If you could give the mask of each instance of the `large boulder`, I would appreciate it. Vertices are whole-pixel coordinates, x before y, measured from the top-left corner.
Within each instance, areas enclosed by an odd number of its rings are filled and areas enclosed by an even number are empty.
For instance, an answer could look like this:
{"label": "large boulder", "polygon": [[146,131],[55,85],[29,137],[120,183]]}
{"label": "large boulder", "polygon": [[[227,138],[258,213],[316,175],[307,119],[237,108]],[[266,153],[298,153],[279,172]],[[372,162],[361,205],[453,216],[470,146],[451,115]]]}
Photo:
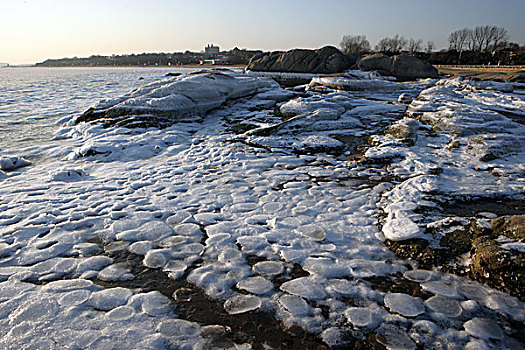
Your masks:
{"label": "large boulder", "polygon": [[404,55],[399,55],[391,57],[381,54],[374,54],[361,59],[358,64],[359,69],[363,71],[377,71],[382,74],[396,77],[399,80],[405,81],[414,80],[421,78],[438,78],[438,70],[429,63],[422,60],[414,56]]}
{"label": "large boulder", "polygon": [[336,48],[331,46],[327,46],[317,50],[296,49],[285,52],[276,52],[259,55],[252,58],[248,64],[247,69],[252,71],[275,72],[305,73],[324,74],[343,72],[355,64],[355,59],[344,54]]}
{"label": "large boulder", "polygon": [[206,113],[219,107],[230,100],[255,94],[259,90],[271,87],[273,83],[269,80],[232,72],[206,71],[200,71],[172,78],[168,78],[148,84],[123,96],[108,100],[103,100],[93,107],[89,109],[76,119],[77,123],[85,122],[101,124],[106,127],[114,126],[135,127],[166,127],[177,122],[199,122]]}

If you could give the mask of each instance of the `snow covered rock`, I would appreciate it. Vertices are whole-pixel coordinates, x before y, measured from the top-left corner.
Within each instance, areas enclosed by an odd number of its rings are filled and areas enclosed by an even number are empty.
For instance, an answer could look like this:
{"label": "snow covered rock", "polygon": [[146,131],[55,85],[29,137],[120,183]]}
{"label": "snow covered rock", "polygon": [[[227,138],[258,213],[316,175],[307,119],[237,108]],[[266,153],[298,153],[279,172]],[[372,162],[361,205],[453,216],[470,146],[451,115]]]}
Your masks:
{"label": "snow covered rock", "polygon": [[7,171],[15,170],[16,169],[27,166],[32,164],[30,162],[22,158],[16,157],[0,157],[0,170]]}
{"label": "snow covered rock", "polygon": [[258,78],[231,72],[201,71],[173,78],[169,78],[149,84],[118,98],[104,101],[89,109],[76,119],[76,123],[87,122],[96,122],[108,126],[145,127],[165,127],[176,122],[192,122],[199,121],[207,112],[219,107],[228,100],[234,99],[254,94],[260,89],[271,86],[270,82]]}

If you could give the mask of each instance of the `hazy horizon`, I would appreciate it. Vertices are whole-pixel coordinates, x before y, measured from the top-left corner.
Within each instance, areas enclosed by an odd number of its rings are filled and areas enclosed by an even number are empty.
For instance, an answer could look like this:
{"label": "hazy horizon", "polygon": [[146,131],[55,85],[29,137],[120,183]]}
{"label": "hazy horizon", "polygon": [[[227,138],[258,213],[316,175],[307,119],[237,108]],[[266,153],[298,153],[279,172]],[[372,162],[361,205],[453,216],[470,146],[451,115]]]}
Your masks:
{"label": "hazy horizon", "polygon": [[366,3],[350,0],[297,0],[256,2],[249,0],[225,0],[220,2],[204,0],[192,4],[181,1],[156,0],[146,3],[141,0],[93,0],[89,1],[69,0],[12,0],[4,4],[0,16],[0,61],[11,65],[32,64],[52,58],[76,57],[88,57],[92,55],[127,54],[149,52],[182,52],[186,50],[198,52],[210,43],[220,46],[221,50],[229,50],[235,47],[268,51],[298,48],[316,48],[326,45],[338,46],[344,35],[366,35],[373,46],[382,38],[398,34],[406,38],[423,39],[423,45],[432,40],[438,49],[446,48],[448,36],[454,30],[482,25],[494,25],[506,28],[510,36],[510,41],[524,45],[525,29],[521,18],[525,10],[525,0],[506,0],[496,3],[486,0],[464,0],[460,2],[449,0],[430,2],[407,0],[390,1],[384,0],[371,0]]}

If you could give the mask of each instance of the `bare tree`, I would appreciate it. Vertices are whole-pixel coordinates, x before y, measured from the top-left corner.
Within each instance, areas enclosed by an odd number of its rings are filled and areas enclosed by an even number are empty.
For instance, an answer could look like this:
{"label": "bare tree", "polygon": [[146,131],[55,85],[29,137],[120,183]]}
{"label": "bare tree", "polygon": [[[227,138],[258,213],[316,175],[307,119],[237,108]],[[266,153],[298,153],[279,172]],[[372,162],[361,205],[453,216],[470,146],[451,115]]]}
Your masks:
{"label": "bare tree", "polygon": [[489,49],[492,51],[497,51],[495,50],[501,49],[505,47],[509,38],[509,35],[505,28],[493,26],[492,28],[491,26],[491,33],[490,38],[491,40]]}
{"label": "bare tree", "polygon": [[407,50],[411,53],[420,52],[422,49],[422,39],[413,39],[411,38],[408,42],[407,46]]}
{"label": "bare tree", "polygon": [[461,52],[465,50],[469,46],[469,42],[472,37],[472,30],[468,29],[469,28],[465,28],[460,30],[455,31],[450,34],[448,39],[449,43],[449,49],[454,51]]}
{"label": "bare tree", "polygon": [[431,54],[435,48],[435,45],[433,41],[428,41],[426,46],[425,50],[427,54]]}
{"label": "bare tree", "polygon": [[366,36],[362,35],[356,35],[352,36],[348,35],[349,36],[344,36],[340,45],[342,50],[346,54],[353,54],[355,53],[360,54],[370,52],[371,48],[370,42],[366,38]]}
{"label": "bare tree", "polygon": [[397,53],[403,50],[407,45],[408,41],[403,37],[396,34],[394,37],[390,38],[384,38],[380,40],[376,46],[376,51],[380,52]]}

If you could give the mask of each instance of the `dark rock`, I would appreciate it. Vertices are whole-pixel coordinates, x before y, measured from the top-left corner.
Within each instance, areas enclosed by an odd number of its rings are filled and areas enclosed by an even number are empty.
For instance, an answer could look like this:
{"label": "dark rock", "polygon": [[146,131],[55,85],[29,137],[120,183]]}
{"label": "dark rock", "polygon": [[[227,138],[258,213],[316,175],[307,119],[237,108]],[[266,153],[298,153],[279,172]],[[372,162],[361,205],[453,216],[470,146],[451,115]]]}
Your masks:
{"label": "dark rock", "polygon": [[378,71],[381,75],[393,76],[402,81],[406,81],[415,80],[419,78],[438,78],[438,70],[427,62],[423,61],[416,57],[407,55],[401,55],[390,57],[383,54],[375,54],[362,58],[358,63],[359,69],[365,71]]}
{"label": "dark rock", "polygon": [[525,241],[525,215],[516,215],[512,216],[506,216],[497,218],[492,220],[493,231],[496,236],[502,235],[510,238],[516,240],[523,242]]}
{"label": "dark rock", "polygon": [[471,271],[474,278],[506,292],[519,298],[525,301],[525,253],[518,251],[511,251],[503,249],[494,240],[487,236],[482,236],[474,240],[475,251],[472,256]]}
{"label": "dark rock", "polygon": [[286,52],[274,52],[256,56],[251,59],[247,67],[248,70],[256,71],[275,72],[306,73],[321,74],[325,74],[341,72],[348,69],[355,64],[355,57],[346,55],[333,46],[327,46],[317,50],[296,49]]}

